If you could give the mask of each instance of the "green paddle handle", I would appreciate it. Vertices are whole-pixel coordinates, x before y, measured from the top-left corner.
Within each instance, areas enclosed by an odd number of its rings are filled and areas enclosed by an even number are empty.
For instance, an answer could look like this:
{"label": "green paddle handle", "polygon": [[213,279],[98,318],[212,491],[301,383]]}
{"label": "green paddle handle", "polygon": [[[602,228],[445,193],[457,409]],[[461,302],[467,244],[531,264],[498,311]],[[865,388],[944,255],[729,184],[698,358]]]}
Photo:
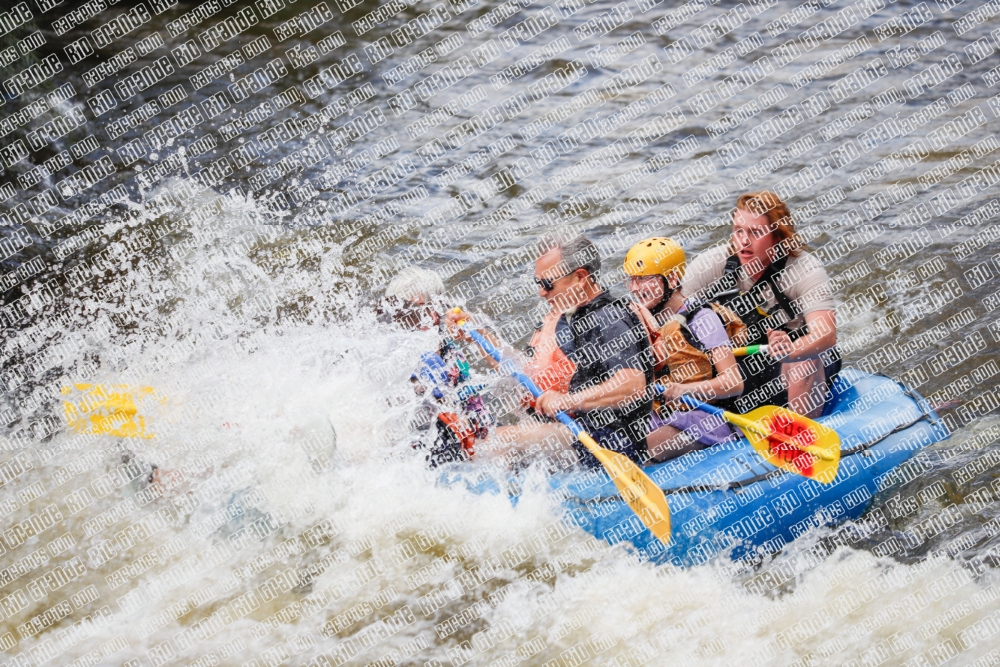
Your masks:
{"label": "green paddle handle", "polygon": [[738,357],[747,356],[768,352],[768,344],[757,344],[733,349],[734,356]]}

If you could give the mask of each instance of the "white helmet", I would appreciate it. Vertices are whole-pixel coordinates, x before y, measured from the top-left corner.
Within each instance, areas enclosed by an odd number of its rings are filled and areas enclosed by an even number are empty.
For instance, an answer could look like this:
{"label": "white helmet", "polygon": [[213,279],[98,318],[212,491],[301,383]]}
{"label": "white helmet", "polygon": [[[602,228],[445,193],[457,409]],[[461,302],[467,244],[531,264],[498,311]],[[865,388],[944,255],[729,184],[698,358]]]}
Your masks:
{"label": "white helmet", "polygon": [[445,292],[445,287],[442,279],[436,272],[416,266],[410,266],[403,270],[392,279],[385,290],[385,296],[414,304],[427,304]]}

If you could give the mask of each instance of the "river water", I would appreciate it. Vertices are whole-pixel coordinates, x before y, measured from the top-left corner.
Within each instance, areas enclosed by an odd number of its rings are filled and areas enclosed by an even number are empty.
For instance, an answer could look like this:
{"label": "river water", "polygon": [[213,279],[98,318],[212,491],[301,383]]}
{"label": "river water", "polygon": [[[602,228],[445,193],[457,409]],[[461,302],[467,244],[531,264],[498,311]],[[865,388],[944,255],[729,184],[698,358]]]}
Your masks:
{"label": "river water", "polygon": [[[995,664],[998,594],[997,381],[996,187],[987,168],[999,158],[994,83],[999,23],[975,3],[757,2],[448,2],[334,3],[237,2],[185,29],[216,2],[202,4],[120,3],[64,31],[68,8],[57,6],[5,35],[4,49],[40,30],[46,44],[5,68],[3,79],[55,53],[65,68],[0,109],[10,119],[47,94],[55,107],[3,136],[4,147],[59,115],[83,123],[12,165],[5,158],[4,325],[4,541],[0,633],[6,664],[391,665],[767,665]],[[533,243],[545,232],[584,232],[600,245],[611,290],[623,289],[615,273],[630,243],[654,234],[681,237],[690,257],[726,238],[728,214],[740,192],[768,187],[785,193],[804,234],[837,285],[839,339],[846,363],[900,378],[939,405],[955,433],[919,455],[927,472],[874,498],[889,527],[843,547],[843,526],[813,531],[765,562],[738,569],[724,559],[690,569],[654,565],[562,524],[558,504],[541,490],[542,471],[526,471],[518,501],[440,484],[405,443],[414,403],[409,371],[437,339],[378,321],[373,305],[395,272],[414,263],[440,273],[453,301],[492,318],[508,341],[523,343],[542,305],[530,281]],[[91,386],[125,386],[136,402],[138,438],[94,435],[65,408],[103,400]],[[77,167],[114,165],[113,174],[64,194],[63,150]],[[118,14],[149,18],[105,47],[100,27]],[[137,59],[94,83],[95,69],[129,47]],[[83,37],[99,48],[76,65],[68,60]],[[932,519],[944,528],[922,543],[911,535]]]}

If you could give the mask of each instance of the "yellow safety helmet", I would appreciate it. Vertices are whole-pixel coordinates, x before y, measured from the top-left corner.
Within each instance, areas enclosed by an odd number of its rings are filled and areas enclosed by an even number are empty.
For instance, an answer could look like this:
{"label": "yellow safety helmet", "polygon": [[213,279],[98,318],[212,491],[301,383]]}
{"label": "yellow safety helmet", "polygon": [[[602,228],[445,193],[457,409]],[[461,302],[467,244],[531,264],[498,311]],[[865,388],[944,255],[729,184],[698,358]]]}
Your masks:
{"label": "yellow safety helmet", "polygon": [[671,272],[676,272],[679,278],[683,277],[686,266],[686,259],[684,251],[679,244],[670,238],[662,237],[655,237],[638,242],[632,247],[625,256],[624,269],[627,274],[633,276],[649,276],[658,275],[666,278]]}

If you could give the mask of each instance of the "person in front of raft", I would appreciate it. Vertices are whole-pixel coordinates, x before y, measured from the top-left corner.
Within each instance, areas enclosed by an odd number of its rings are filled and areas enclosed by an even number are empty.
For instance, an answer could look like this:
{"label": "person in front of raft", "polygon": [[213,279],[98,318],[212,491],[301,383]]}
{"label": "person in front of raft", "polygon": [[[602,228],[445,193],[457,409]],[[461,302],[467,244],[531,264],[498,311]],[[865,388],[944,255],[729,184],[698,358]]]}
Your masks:
{"label": "person in front of raft", "polygon": [[494,422],[476,386],[471,381],[471,368],[459,347],[445,332],[441,313],[446,310],[443,298],[445,287],[439,275],[431,270],[410,266],[398,273],[386,288],[384,298],[378,308],[379,317],[384,322],[392,321],[411,331],[437,330],[440,335],[436,350],[422,353],[419,364],[410,377],[414,391],[421,400],[412,421],[417,431],[425,433],[415,447],[427,449],[427,462],[432,468],[447,462],[463,460],[474,455],[476,442],[487,437]]}
{"label": "person in front of raft", "polygon": [[809,417],[820,416],[841,364],[836,348],[835,306],[827,272],[818,259],[804,250],[805,245],[796,233],[791,213],[785,203],[773,192],[763,191],[740,195],[733,211],[732,236],[728,243],[705,252],[693,260],[686,271],[683,286],[685,294],[695,298],[713,297],[733,310],[748,327],[747,345],[768,344],[768,353],[743,357],[739,363],[745,385],[743,395],[736,403],[742,413],[761,405],[787,405],[793,411]]}
{"label": "person in front of raft", "polygon": [[656,463],[698,450],[740,437],[728,423],[701,410],[691,409],[677,400],[683,394],[733,410],[732,401],[725,401],[742,394],[743,383],[732,348],[731,338],[740,343],[747,329],[733,312],[718,304],[686,304],[681,285],[686,263],[685,253],[678,243],[668,238],[657,237],[640,241],[627,252],[624,264],[627,286],[634,299],[647,331],[656,362],[655,370],[658,383],[664,387],[665,405],[654,406],[646,439],[649,458]]}
{"label": "person in front of raft", "polygon": [[[548,304],[550,309],[538,325],[525,354],[514,357],[543,393],[531,403],[529,419],[515,425],[497,428],[494,455],[526,455],[535,447],[554,448],[557,454],[573,452],[567,462],[597,468],[598,462],[555,417],[560,410],[572,417],[604,448],[621,453],[638,463],[645,459],[645,433],[652,402],[646,390],[652,379],[651,353],[644,327],[626,300],[613,299],[596,280],[602,264],[596,246],[582,235],[565,242],[544,238],[533,271],[539,294]],[[447,325],[454,335],[466,336],[456,324],[471,317],[465,310],[446,314]],[[480,330],[496,346],[498,342],[488,331]]]}
{"label": "person in front of raft", "polygon": [[415,266],[409,266],[400,271],[386,286],[383,298],[376,308],[377,315],[382,323],[395,322],[405,329],[426,331],[442,325],[442,313],[446,308],[442,298],[445,291],[444,283],[438,274],[430,270]]}

